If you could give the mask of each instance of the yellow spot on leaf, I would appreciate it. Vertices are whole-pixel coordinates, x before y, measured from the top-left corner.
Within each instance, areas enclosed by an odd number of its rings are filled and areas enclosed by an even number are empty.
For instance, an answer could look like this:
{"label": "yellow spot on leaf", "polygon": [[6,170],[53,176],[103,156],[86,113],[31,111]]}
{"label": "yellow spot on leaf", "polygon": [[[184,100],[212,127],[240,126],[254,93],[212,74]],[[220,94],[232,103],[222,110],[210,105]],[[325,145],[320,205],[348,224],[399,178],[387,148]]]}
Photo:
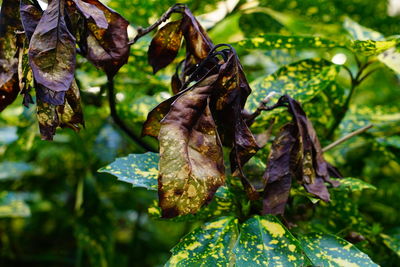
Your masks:
{"label": "yellow spot on leaf", "polygon": [[261,220],[261,224],[270,232],[273,237],[282,237],[285,233],[285,229],[278,223],[265,220]]}

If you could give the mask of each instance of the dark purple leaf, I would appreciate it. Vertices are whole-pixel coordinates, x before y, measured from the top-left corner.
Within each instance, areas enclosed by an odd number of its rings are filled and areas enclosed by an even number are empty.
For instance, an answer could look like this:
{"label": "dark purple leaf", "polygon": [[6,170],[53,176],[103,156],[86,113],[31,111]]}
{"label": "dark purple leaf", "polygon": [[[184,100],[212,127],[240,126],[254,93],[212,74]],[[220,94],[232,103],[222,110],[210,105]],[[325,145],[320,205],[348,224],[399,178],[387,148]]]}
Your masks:
{"label": "dark purple leaf", "polygon": [[97,26],[98,27],[103,29],[107,29],[108,25],[108,24],[107,20],[103,11],[94,5],[86,2],[82,0],[73,0],[77,8],[80,12],[87,19],[92,19],[93,21]]}
{"label": "dark purple leaf", "polygon": [[31,38],[41,18],[43,12],[38,4],[36,5],[30,1],[28,0],[21,0],[20,5],[20,13],[21,19],[25,33],[29,41]]}

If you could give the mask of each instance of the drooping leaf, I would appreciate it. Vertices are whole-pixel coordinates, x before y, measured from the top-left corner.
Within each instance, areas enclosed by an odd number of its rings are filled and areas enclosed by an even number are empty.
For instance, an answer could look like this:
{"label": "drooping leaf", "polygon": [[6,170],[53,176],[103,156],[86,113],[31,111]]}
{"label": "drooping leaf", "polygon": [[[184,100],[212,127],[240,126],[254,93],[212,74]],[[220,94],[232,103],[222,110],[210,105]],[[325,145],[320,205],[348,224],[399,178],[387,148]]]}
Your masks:
{"label": "drooping leaf", "polygon": [[42,140],[53,140],[53,136],[55,135],[57,127],[58,127],[60,123],[58,115],[57,116],[56,106],[53,105],[42,101],[40,98],[37,98],[36,105],[37,103],[37,117],[39,125],[39,128]]}
{"label": "drooping leaf", "polygon": [[340,185],[338,187],[339,190],[348,190],[352,192],[357,191],[361,191],[365,189],[369,189],[376,190],[376,187],[359,179],[355,178],[342,178],[338,181],[340,181]]}
{"label": "drooping leaf", "polygon": [[23,27],[28,40],[31,40],[31,38],[42,16],[42,11],[40,7],[36,1],[25,0],[21,0],[20,5],[20,14]]}
{"label": "drooping leaf", "polygon": [[107,29],[108,25],[107,19],[106,19],[105,15],[102,10],[97,7],[89,2],[85,2],[84,0],[73,0],[78,10],[83,14],[86,19],[92,19],[97,26],[98,27],[102,29]]}
{"label": "drooping leaf", "polygon": [[332,235],[310,234],[309,235],[301,236],[300,240],[303,250],[314,266],[335,266],[339,267],[344,266],[378,266],[367,255],[360,251],[353,245],[344,240]]}
{"label": "drooping leaf", "polygon": [[[339,67],[325,60],[316,58],[317,59],[308,59],[297,62],[281,68],[273,74],[266,77],[258,79],[251,83],[251,87],[253,88],[253,93],[250,95],[246,104],[246,108],[251,111],[255,111],[263,99],[271,92],[276,92],[276,95],[271,99],[271,103],[275,101],[282,95],[287,94],[291,97],[304,104],[312,99],[331,84],[335,79],[339,71]],[[260,119],[256,120],[253,126],[265,126],[265,124],[271,116],[276,115],[276,112],[261,113]]]}
{"label": "drooping leaf", "polygon": [[50,3],[48,7],[44,12],[32,36],[29,47],[29,55],[30,65],[32,69],[36,83],[54,92],[65,92],[70,88],[74,77],[76,48],[76,42],[74,37],[70,32],[67,26],[65,18],[65,0],[55,0]]}
{"label": "drooping leaf", "polygon": [[163,217],[173,217],[184,214],[195,213],[205,204],[209,202],[218,188],[223,184],[225,179],[222,149],[214,120],[209,108],[209,98],[212,80],[206,80],[205,84],[201,82],[175,100],[168,113],[161,122],[161,126],[159,134],[160,149],[159,180],[159,202],[163,212]]}
{"label": "drooping leaf", "polygon": [[22,44],[22,40],[18,40],[17,31],[22,31],[22,26],[20,20],[20,16],[18,11],[19,7],[18,1],[8,0],[2,2],[0,17],[0,112],[15,100],[20,90],[18,81],[18,73],[17,69],[18,63],[18,52]]}
{"label": "drooping leaf", "polygon": [[103,24],[98,25],[98,21],[88,20],[87,23],[88,32],[86,41],[88,46],[82,49],[86,58],[99,68],[106,72],[109,77],[113,77],[124,64],[127,63],[129,55],[129,50],[127,28],[130,23],[120,15],[97,0],[80,0],[81,4],[86,3],[93,10],[102,11],[108,24],[108,28],[102,28]]}
{"label": "drooping leaf", "polygon": [[133,187],[143,187],[149,190],[157,190],[158,185],[157,184],[159,154],[148,152],[143,154],[131,154],[126,157],[122,158],[117,158],[114,162],[109,165],[98,170],[98,172],[104,172],[109,173],[117,177],[118,180],[126,182],[132,184]]}
{"label": "drooping leaf", "polygon": [[303,256],[298,242],[286,228],[281,224],[277,218],[271,215],[265,216],[255,216],[249,219],[245,222],[241,226],[239,239],[235,247],[234,251],[236,258],[236,266],[240,267],[251,266],[302,266],[303,262]]}
{"label": "drooping leaf", "polygon": [[172,256],[166,264],[166,266],[228,266],[234,262],[232,250],[238,237],[238,220],[233,217],[221,217],[205,224],[202,227],[198,228],[186,236],[171,250]]}
{"label": "drooping leaf", "polygon": [[183,35],[182,26],[182,20],[176,20],[178,21],[169,22],[158,31],[154,37],[149,47],[148,53],[148,57],[149,63],[153,68],[153,73],[154,73],[170,64],[175,58],[180,48]]}
{"label": "drooping leaf", "polygon": [[270,154],[268,158],[267,167],[263,178],[266,184],[264,191],[263,208],[263,214],[284,214],[285,206],[288,199],[291,187],[291,183],[293,174],[293,170],[291,168],[291,160],[293,160],[292,150],[298,138],[298,133],[294,124],[286,124],[281,130],[279,134],[273,142]]}

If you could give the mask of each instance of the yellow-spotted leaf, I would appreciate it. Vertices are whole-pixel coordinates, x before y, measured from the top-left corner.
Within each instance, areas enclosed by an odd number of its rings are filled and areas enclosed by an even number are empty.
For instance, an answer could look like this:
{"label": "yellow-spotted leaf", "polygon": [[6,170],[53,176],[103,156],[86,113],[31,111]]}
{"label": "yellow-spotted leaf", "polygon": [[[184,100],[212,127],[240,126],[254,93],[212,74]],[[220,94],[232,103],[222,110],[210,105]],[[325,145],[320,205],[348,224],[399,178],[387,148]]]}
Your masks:
{"label": "yellow-spotted leaf", "polygon": [[[280,96],[287,94],[291,97],[303,104],[309,101],[330,85],[335,79],[339,71],[339,66],[335,65],[328,61],[318,58],[299,61],[281,68],[269,76],[258,79],[251,83],[253,91],[248,98],[246,106],[250,111],[256,110],[260,103],[269,93],[274,92],[276,93],[271,102],[272,103],[276,102]],[[264,126],[260,124],[264,124],[268,122],[268,118],[280,110],[270,112],[263,113],[257,121],[256,120],[255,126]]]}
{"label": "yellow-spotted leaf", "polygon": [[117,158],[114,162],[109,165],[98,170],[98,172],[104,172],[109,173],[115,176],[120,180],[131,184],[135,187],[143,187],[149,190],[157,190],[157,185],[158,167],[159,155],[156,153],[149,152],[142,154],[131,154],[126,157],[121,158]]}
{"label": "yellow-spotted leaf", "polygon": [[261,36],[250,38],[245,39],[239,42],[238,41],[238,45],[247,49],[263,49],[267,50],[274,49],[292,49],[315,48],[326,48],[343,47],[345,46],[335,42],[324,38],[319,37],[307,36],[296,36],[274,35],[261,35]]}
{"label": "yellow-spotted leaf", "polygon": [[396,46],[397,42],[396,40],[381,41],[365,40],[363,41],[357,40],[350,42],[350,49],[357,53],[360,53],[366,56],[371,56],[378,55],[387,50],[391,48]]}
{"label": "yellow-spotted leaf", "polygon": [[340,184],[338,188],[340,190],[348,190],[353,192],[354,191],[361,191],[365,189],[369,189],[376,190],[376,187],[368,183],[356,178],[344,178],[340,179],[334,179],[340,182]]}
{"label": "yellow-spotted leaf", "polygon": [[236,259],[236,266],[240,267],[255,266],[302,266],[304,261],[299,243],[285,227],[280,222],[275,216],[269,215],[265,216],[255,216],[251,218],[244,223],[241,226],[239,239],[235,247],[234,252]]}
{"label": "yellow-spotted leaf", "polygon": [[391,230],[387,233],[386,234],[382,233],[380,235],[383,240],[383,243],[390,249],[394,252],[400,257],[400,227],[398,227]]}
{"label": "yellow-spotted leaf", "polygon": [[172,249],[172,256],[166,264],[166,266],[175,266],[179,267],[190,266],[231,266],[234,260],[232,251],[238,236],[238,220],[233,217],[221,217],[213,221],[207,223],[190,233],[181,240],[179,244]]}
{"label": "yellow-spotted leaf", "polygon": [[325,234],[317,234],[313,233],[300,237],[301,245],[305,254],[311,261],[313,266],[327,266],[338,267],[349,266],[356,267],[378,266],[365,254],[359,250],[352,244],[336,236]]}

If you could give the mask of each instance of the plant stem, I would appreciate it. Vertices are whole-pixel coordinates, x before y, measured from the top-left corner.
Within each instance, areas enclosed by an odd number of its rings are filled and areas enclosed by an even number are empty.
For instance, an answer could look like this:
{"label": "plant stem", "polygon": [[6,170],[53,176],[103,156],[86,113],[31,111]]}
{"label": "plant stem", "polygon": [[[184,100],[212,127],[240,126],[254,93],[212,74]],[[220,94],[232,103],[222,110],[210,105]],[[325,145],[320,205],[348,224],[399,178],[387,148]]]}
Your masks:
{"label": "plant stem", "polygon": [[146,28],[139,27],[137,30],[137,34],[133,40],[128,42],[128,45],[132,45],[136,43],[139,39],[155,29],[164,22],[170,17],[172,13],[176,12],[180,12],[179,10],[186,7],[185,6],[184,4],[180,4],[178,3],[168,9],[155,23],[150,26]]}
{"label": "plant stem", "polygon": [[354,131],[343,137],[335,141],[322,149],[323,152],[325,152],[342,143],[355,136],[364,132],[373,127],[373,125],[371,124],[368,125]]}
{"label": "plant stem", "polygon": [[142,147],[148,151],[157,152],[156,150],[140,139],[140,137],[136,136],[134,132],[129,128],[119,116],[116,109],[116,101],[114,89],[114,84],[113,79],[112,77],[108,77],[107,87],[108,89],[108,97],[111,116],[116,124],[135,142]]}

